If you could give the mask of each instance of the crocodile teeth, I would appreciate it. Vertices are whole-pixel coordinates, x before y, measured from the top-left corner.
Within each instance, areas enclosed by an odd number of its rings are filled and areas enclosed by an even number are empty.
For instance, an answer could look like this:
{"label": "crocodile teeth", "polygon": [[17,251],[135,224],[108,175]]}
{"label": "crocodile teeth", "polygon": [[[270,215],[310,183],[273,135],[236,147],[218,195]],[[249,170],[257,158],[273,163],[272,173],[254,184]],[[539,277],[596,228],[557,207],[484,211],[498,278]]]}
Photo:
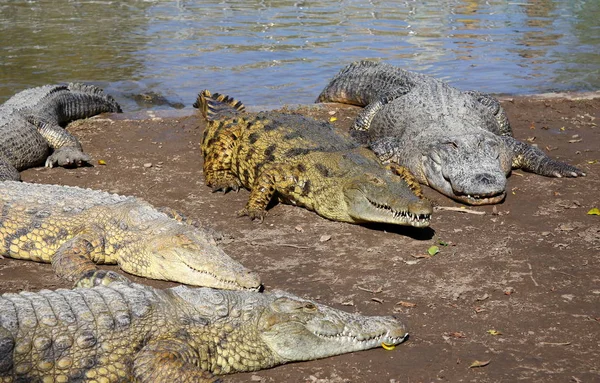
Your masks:
{"label": "crocodile teeth", "polygon": [[375,207],[380,210],[383,210],[391,213],[394,219],[399,219],[403,222],[412,222],[425,223],[430,221],[431,215],[429,214],[416,214],[406,211],[397,211],[388,205],[372,201],[368,199],[369,202]]}

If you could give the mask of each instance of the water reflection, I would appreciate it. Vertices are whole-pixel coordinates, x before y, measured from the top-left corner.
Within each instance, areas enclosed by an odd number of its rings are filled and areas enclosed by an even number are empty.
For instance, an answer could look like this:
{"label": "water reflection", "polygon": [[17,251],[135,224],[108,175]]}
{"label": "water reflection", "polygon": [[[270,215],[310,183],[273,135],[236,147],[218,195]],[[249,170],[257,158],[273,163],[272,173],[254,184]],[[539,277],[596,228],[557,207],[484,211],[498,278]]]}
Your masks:
{"label": "water reflection", "polygon": [[59,2],[43,1],[15,1],[0,4],[0,33],[4,55],[0,60],[0,102],[26,87],[65,81],[88,81],[102,85],[130,110],[140,108],[126,94],[155,91],[174,101],[182,101],[188,106],[203,87],[229,93],[250,104],[311,103],[326,82],[340,67],[354,60],[365,58],[378,59],[445,78],[458,86],[493,92],[528,93],[570,89],[587,90],[600,88],[599,32],[600,4],[597,0],[521,0],[517,2],[494,0],[411,1],[342,0],[335,2],[309,1],[127,1],[93,1]]}

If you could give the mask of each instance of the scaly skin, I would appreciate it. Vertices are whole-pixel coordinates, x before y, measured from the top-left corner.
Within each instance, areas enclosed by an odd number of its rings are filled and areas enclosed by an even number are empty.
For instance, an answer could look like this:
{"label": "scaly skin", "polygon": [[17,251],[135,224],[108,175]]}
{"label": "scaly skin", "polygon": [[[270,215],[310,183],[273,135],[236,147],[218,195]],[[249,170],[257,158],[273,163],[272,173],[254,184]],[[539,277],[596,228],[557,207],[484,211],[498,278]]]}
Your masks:
{"label": "scaly skin", "polygon": [[204,288],[188,288],[183,286],[162,290],[135,284],[114,283],[93,288],[4,294],[0,298],[0,383],[51,381],[58,382],[84,381],[89,382],[190,383],[215,382],[219,380],[215,375],[258,370],[289,362],[310,360],[378,347],[383,344],[392,347],[404,341],[407,335],[405,326],[395,317],[371,317],[348,313],[280,291],[265,293],[242,291],[223,291]]}
{"label": "scaly skin", "polygon": [[398,166],[389,166],[395,174],[381,165],[371,151],[361,147],[349,137],[336,132],[330,124],[319,122],[299,115],[271,112],[245,113],[241,103],[228,97],[203,91],[194,106],[201,109],[208,122],[202,142],[205,182],[215,190],[237,190],[241,185],[251,191],[248,203],[240,214],[263,220],[268,203],[275,197],[280,201],[305,207],[328,219],[352,223],[379,222],[420,227],[428,226],[432,209],[429,202],[420,198],[420,188],[409,172]]}
{"label": "scaly skin", "polygon": [[46,167],[79,165],[90,161],[90,157],[84,153],[78,140],[62,127],[74,120],[90,117],[103,112],[121,112],[121,108],[111,96],[104,94],[102,90],[94,86],[74,83],[67,85],[49,85],[25,90],[15,95],[0,107],[0,180],[20,180],[19,171],[46,162]]}
{"label": "scaly skin", "polygon": [[259,277],[228,256],[217,246],[213,237],[210,233],[183,222],[183,218],[170,211],[159,211],[143,200],[87,189],[53,185],[30,184],[11,181],[0,182],[0,256],[50,263],[57,274],[67,280],[82,283],[91,277],[95,284],[127,279],[117,273],[98,270],[94,264],[118,264],[121,269],[129,273],[149,278],[166,280],[200,286],[228,289],[257,289],[261,286]]}
{"label": "scaly skin", "polygon": [[355,121],[353,135],[364,143],[368,143],[381,160],[385,162],[391,161],[406,168],[415,175],[418,181],[458,201],[473,205],[500,203],[506,196],[506,178],[512,168],[519,168],[546,176],[563,177],[576,177],[586,175],[582,171],[568,164],[553,160],[540,150],[513,138],[509,122],[499,102],[492,96],[476,91],[463,92],[439,80],[382,63],[359,61],[345,67],[334,77],[319,96],[316,102],[337,102],[365,106]]}

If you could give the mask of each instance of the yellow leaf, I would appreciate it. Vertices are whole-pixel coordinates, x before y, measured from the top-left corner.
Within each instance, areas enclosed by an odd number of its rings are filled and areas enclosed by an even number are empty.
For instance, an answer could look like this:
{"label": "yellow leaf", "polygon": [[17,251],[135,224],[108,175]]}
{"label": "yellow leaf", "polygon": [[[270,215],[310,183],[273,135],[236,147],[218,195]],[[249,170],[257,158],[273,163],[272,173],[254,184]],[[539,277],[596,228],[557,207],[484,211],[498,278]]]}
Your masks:
{"label": "yellow leaf", "polygon": [[596,208],[593,208],[586,213],[589,215],[600,215],[600,209]]}
{"label": "yellow leaf", "polygon": [[565,131],[565,127],[561,127],[560,130],[561,131]]}
{"label": "yellow leaf", "polygon": [[328,120],[331,122],[333,122],[337,121],[337,117],[332,117]]}
{"label": "yellow leaf", "polygon": [[381,344],[384,349],[389,351],[394,350],[396,346],[393,344],[389,344],[382,342],[382,344]]}
{"label": "yellow leaf", "polygon": [[98,161],[98,165],[106,165],[106,161],[101,159],[99,160]]}
{"label": "yellow leaf", "polygon": [[491,335],[495,336],[499,335],[503,335],[502,334],[500,331],[492,329],[491,329],[486,332],[490,334]]}
{"label": "yellow leaf", "polygon": [[588,164],[594,164],[598,163],[598,160],[590,160],[592,161],[587,161]]}
{"label": "yellow leaf", "polygon": [[470,368],[474,368],[487,366],[491,361],[492,360],[482,361],[476,360],[468,367]]}

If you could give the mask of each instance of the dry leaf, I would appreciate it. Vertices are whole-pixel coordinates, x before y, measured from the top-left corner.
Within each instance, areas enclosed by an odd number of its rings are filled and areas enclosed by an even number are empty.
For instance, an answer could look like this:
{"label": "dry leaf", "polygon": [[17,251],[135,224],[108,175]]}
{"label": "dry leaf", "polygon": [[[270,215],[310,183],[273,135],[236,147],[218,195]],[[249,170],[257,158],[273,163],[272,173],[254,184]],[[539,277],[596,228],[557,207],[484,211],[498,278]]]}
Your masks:
{"label": "dry leaf", "polygon": [[466,337],[464,333],[460,332],[450,332],[452,333],[447,333],[448,336],[455,338],[464,338]]}
{"label": "dry leaf", "polygon": [[474,363],[473,361],[469,367],[470,368],[475,368],[487,366],[491,361],[492,360],[483,361],[475,360]]}
{"label": "dry leaf", "polygon": [[299,226],[297,226],[296,225],[295,230],[299,232],[304,232],[304,231],[303,227]]}
{"label": "dry leaf", "polygon": [[418,305],[415,303],[404,301],[400,301],[395,304],[398,306],[400,306],[410,308],[415,307]]}
{"label": "dry leaf", "polygon": [[532,143],[537,139],[535,138],[537,137],[534,136],[526,138],[526,142],[527,141],[531,143]]}
{"label": "dry leaf", "polygon": [[487,311],[485,308],[478,306],[479,307],[475,307],[474,311],[476,312],[474,313],[479,313]]}
{"label": "dry leaf", "polygon": [[371,300],[378,303],[382,304],[384,302],[383,300],[378,298],[372,297]]}
{"label": "dry leaf", "polygon": [[325,242],[330,240],[331,239],[331,235],[322,235],[319,240],[321,242]]}
{"label": "dry leaf", "polygon": [[476,297],[476,301],[482,301],[488,299],[490,297],[489,294],[485,293],[484,295],[480,297]]}
{"label": "dry leaf", "polygon": [[534,130],[535,128],[535,126],[533,122],[532,122],[529,128],[529,129]]}
{"label": "dry leaf", "polygon": [[575,139],[571,140],[568,140],[568,143],[577,143],[582,141],[582,139]]}

